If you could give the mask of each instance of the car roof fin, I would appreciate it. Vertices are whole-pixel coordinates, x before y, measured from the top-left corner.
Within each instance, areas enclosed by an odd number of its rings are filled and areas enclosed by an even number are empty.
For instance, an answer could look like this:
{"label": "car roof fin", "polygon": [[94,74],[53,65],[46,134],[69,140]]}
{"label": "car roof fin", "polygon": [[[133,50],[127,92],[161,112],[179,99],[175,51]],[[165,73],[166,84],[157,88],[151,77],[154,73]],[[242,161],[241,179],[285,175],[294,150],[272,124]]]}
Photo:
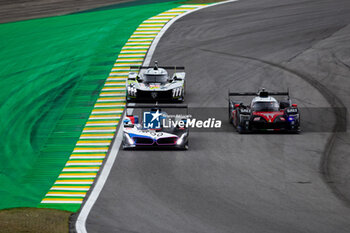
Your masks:
{"label": "car roof fin", "polygon": [[258,92],[259,97],[264,98],[268,97],[269,95],[269,93],[265,90],[267,89],[263,88]]}

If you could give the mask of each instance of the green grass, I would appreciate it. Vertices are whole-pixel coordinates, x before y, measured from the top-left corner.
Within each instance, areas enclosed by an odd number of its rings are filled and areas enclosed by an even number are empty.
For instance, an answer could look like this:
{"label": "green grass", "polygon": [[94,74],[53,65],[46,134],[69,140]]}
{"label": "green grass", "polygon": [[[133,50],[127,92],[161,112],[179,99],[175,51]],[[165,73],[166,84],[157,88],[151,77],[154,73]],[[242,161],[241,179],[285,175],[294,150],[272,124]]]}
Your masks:
{"label": "green grass", "polygon": [[[0,136],[0,209],[18,207],[36,207],[53,184],[73,149],[103,84],[109,73],[120,50],[132,33],[143,20],[178,5],[174,2],[167,2],[97,11],[10,23],[0,25],[0,102]],[[60,205],[62,209],[76,211],[79,207]]]}
{"label": "green grass", "polygon": [[188,1],[184,1],[180,3],[187,4],[206,4],[225,1],[227,0],[186,0]]}
{"label": "green grass", "polygon": [[41,208],[15,208],[13,209],[0,210],[0,233],[69,233],[69,219],[71,212],[58,210]]}

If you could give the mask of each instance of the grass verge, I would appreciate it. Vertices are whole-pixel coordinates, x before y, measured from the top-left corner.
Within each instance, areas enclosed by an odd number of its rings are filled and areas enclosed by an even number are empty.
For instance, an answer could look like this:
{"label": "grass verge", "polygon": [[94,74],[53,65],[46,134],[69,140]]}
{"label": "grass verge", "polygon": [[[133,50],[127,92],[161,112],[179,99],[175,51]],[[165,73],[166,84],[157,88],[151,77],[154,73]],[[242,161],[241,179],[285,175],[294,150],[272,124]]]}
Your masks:
{"label": "grass verge", "polygon": [[[180,5],[172,1],[159,3],[119,8],[115,9],[31,20],[5,24],[0,24],[0,100],[2,104],[0,108],[0,134],[2,138],[0,142],[0,209],[23,207],[37,207],[45,195],[57,178],[74,148],[95,103],[101,89],[112,68],[121,48],[142,21],[161,12]],[[81,205],[59,205],[63,210],[76,211]]]}
{"label": "grass verge", "polygon": [[205,4],[219,2],[226,1],[224,0],[187,0],[189,1],[184,1],[180,3],[187,4]]}
{"label": "grass verge", "polygon": [[0,210],[0,233],[69,233],[69,219],[71,212],[53,209],[41,208],[15,208],[11,209]]}

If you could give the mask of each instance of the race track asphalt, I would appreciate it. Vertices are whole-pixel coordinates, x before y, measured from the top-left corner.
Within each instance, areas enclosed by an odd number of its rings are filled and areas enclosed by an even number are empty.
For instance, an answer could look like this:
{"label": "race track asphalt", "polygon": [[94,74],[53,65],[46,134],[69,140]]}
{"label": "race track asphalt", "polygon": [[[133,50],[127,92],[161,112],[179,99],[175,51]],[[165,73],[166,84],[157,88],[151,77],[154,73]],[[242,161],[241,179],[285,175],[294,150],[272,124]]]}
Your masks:
{"label": "race track asphalt", "polygon": [[[193,132],[190,136],[190,149],[186,151],[119,151],[115,164],[105,185],[87,220],[87,232],[153,233],[190,232],[211,233],[215,232],[254,233],[345,233],[350,232],[350,211],[348,201],[350,195],[349,174],[349,141],[348,126],[343,124],[337,129],[341,117],[335,117],[318,116],[315,122],[309,121],[310,127],[299,135],[281,134],[256,134],[240,135],[232,129],[225,132]],[[164,34],[152,59],[164,65],[185,65],[187,73],[187,91],[186,102],[191,107],[227,107],[226,95],[228,89],[240,91],[254,91],[261,87],[276,91],[290,89],[292,98],[307,114],[322,107],[334,111],[328,107],[349,108],[350,46],[350,2],[346,0],[242,0],[205,9],[189,15],[179,20]]]}

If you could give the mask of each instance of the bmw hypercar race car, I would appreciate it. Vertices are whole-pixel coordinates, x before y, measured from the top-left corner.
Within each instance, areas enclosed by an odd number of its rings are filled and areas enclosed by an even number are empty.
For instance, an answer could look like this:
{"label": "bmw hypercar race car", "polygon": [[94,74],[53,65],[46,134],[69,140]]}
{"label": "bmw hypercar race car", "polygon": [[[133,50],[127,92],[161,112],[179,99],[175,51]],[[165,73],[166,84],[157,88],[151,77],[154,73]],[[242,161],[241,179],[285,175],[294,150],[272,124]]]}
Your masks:
{"label": "bmw hypercar race car", "polygon": [[[163,67],[159,67],[156,61],[154,67],[148,67],[140,66],[142,67],[132,66],[130,70],[135,69],[139,70],[139,72],[130,72],[128,78],[126,86],[126,93],[127,101],[132,102],[136,102],[140,100],[143,102],[155,101],[170,102],[183,102],[185,95],[185,76],[184,67],[169,67],[171,66]],[[173,74],[170,76],[167,70],[174,70]],[[178,70],[182,70],[182,72],[177,72]]]}
{"label": "bmw hypercar race car", "polygon": [[[296,104],[292,104],[289,96],[289,92],[268,92],[263,88],[256,93],[252,92],[238,93],[229,92],[229,119],[239,133],[249,132],[262,130],[275,131],[295,132],[296,133],[300,131],[300,115]],[[242,101],[234,101],[230,98],[233,96],[254,96],[254,97],[249,105],[245,105]],[[277,101],[273,96],[283,96],[287,97],[285,100]]]}
{"label": "bmw hypercar race car", "polygon": [[127,105],[127,111],[130,109],[151,109],[142,113],[142,122],[139,117],[139,116],[131,114],[127,114],[123,122],[123,135],[122,148],[125,149],[148,148],[161,149],[159,148],[176,149],[188,150],[188,141],[189,131],[186,125],[186,119],[173,115],[169,115],[160,108],[173,109],[182,108],[187,110],[187,105],[143,105],[139,106],[135,105],[133,106]]}

